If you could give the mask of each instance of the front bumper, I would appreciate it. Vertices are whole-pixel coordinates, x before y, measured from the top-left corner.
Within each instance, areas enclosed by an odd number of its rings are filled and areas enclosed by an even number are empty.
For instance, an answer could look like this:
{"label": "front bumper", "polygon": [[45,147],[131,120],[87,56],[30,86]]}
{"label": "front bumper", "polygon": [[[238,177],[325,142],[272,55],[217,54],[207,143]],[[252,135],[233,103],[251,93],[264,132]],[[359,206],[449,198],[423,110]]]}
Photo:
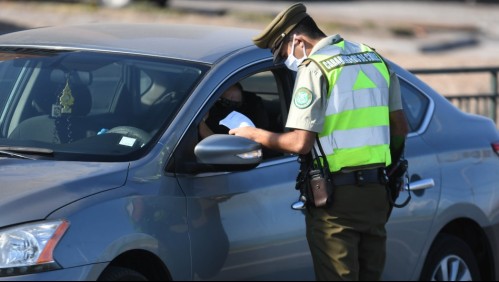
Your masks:
{"label": "front bumper", "polygon": [[42,272],[33,274],[5,277],[0,277],[0,281],[96,281],[107,266],[109,264],[103,263],[97,264],[87,265],[78,267]]}

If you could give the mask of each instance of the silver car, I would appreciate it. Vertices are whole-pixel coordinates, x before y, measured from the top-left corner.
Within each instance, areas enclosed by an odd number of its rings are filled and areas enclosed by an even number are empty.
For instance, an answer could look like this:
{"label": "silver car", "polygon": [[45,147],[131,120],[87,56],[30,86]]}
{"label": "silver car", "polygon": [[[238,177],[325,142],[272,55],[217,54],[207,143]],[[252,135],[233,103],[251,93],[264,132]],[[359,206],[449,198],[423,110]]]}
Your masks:
{"label": "silver car", "polygon": [[[245,92],[254,94],[263,102],[268,121],[267,130],[283,132],[295,76],[282,65],[273,66],[271,52],[254,47],[250,39],[260,31],[235,28],[191,25],[92,24],[34,29],[0,36],[0,280],[314,280],[312,262],[305,236],[304,213],[290,209],[298,197],[294,182],[298,171],[297,156],[268,150],[247,139],[223,134],[200,140],[197,127],[223,92],[236,82],[241,82]],[[394,211],[388,223],[388,256],[383,278],[387,280],[499,280],[499,134],[492,120],[463,113],[409,72],[390,62],[400,78],[404,105],[411,129],[407,144],[406,156],[409,161],[408,190],[401,193],[400,202],[413,195],[408,205]]]}

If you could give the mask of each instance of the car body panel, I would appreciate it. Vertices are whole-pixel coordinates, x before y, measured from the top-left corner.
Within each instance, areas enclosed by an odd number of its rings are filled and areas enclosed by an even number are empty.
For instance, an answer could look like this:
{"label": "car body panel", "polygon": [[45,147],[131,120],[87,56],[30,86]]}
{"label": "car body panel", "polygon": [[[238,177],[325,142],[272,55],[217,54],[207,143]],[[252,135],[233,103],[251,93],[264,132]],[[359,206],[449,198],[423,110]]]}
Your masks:
{"label": "car body panel", "polygon": [[[238,49],[252,45],[251,37],[258,33],[254,30],[239,28],[230,28],[222,30],[208,26],[198,26],[194,25],[188,26],[182,25],[181,30],[174,25],[166,26],[150,24],[92,24],[88,25],[82,25],[53,27],[49,29],[40,29],[21,31],[3,35],[1,46],[16,46],[20,48],[31,46],[62,49],[93,50],[112,52],[119,52],[157,56],[164,56],[186,60],[194,60],[206,63],[213,63]],[[223,36],[228,32],[231,34],[231,38]],[[215,37],[219,40],[210,40]]]}
{"label": "car body panel", "polygon": [[[303,227],[304,221],[303,213],[291,210],[289,205],[297,199],[293,192],[295,183],[293,177],[298,168],[295,156],[264,164],[253,170],[229,174],[216,174],[198,175],[194,177],[180,177],[179,181],[187,195],[189,210],[194,211],[190,221],[193,249],[194,269],[201,278],[247,280],[272,280],[276,279],[293,280],[309,280],[314,278],[310,271],[311,261]],[[206,235],[210,238],[214,245],[206,243]],[[259,185],[255,188],[254,179],[258,179]],[[216,275],[205,276],[209,273],[216,273]],[[212,265],[218,268],[206,269]]]}
{"label": "car body panel", "polygon": [[151,179],[147,182],[133,180],[124,187],[112,192],[99,194],[62,209],[51,215],[51,218],[66,218],[72,223],[68,232],[61,242],[61,246],[55,254],[58,263],[64,268],[69,268],[104,263],[108,264],[118,256],[129,251],[140,250],[162,259],[167,264],[172,276],[179,280],[190,280],[191,263],[190,246],[187,222],[187,212],[185,198],[174,177],[162,177],[158,179]]}
{"label": "car body panel", "polygon": [[[54,211],[54,207],[61,207],[69,203],[77,201],[82,198],[124,185],[126,180],[128,164],[124,163],[79,163],[73,162],[59,163],[55,169],[53,161],[41,161],[35,162],[23,160],[0,158],[0,170],[2,184],[0,188],[0,213],[5,215],[20,206],[24,207],[10,217],[1,216],[0,221],[0,226],[7,226],[24,222],[39,220],[43,219],[50,213]],[[41,199],[50,199],[50,202],[39,200]]]}
{"label": "car body panel", "polygon": [[[410,179],[410,183],[424,179],[432,179],[436,184],[430,188],[418,191],[413,191],[409,204],[403,208],[394,208],[390,219],[387,225],[387,260],[385,269],[396,269],[399,271],[386,271],[383,279],[390,280],[397,280],[401,277],[412,277],[414,269],[403,267],[406,265],[416,265],[420,262],[420,258],[424,252],[424,248],[428,243],[427,235],[430,231],[438,207],[441,190],[441,179],[440,172],[437,161],[433,150],[422,140],[420,136],[410,136],[406,143],[407,149],[406,156],[410,163],[409,171]],[[401,191],[398,201],[400,203],[408,197],[407,193]],[[411,229],[406,227],[411,225]]]}

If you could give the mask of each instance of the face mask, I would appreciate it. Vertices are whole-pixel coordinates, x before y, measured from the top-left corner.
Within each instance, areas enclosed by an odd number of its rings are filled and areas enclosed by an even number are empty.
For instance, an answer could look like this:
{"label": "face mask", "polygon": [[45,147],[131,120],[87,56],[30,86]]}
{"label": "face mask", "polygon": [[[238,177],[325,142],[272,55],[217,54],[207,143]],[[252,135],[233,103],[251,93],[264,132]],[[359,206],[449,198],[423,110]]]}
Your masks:
{"label": "face mask", "polygon": [[285,64],[289,70],[297,72],[296,71],[298,70],[298,66],[307,58],[306,52],[305,45],[303,45],[303,51],[304,55],[301,59],[297,59],[294,55],[295,45],[295,36],[294,34],[292,48],[291,52],[288,56],[285,62]]}
{"label": "face mask", "polygon": [[221,97],[217,102],[220,106],[226,109],[231,110],[236,110],[242,106],[242,102],[238,102],[234,101]]}

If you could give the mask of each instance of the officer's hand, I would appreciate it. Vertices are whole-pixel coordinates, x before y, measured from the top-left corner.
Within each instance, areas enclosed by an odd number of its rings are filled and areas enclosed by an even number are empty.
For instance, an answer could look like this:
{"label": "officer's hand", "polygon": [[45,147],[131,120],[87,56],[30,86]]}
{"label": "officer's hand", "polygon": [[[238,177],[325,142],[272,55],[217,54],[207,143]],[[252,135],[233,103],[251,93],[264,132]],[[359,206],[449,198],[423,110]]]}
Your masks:
{"label": "officer's hand", "polygon": [[272,140],[277,140],[277,133],[275,133],[261,129],[249,126],[245,126],[247,127],[242,127],[234,129],[229,131],[229,135],[230,134],[247,138],[252,140],[268,148],[276,148],[274,144],[273,145]]}
{"label": "officer's hand", "polygon": [[229,131],[229,134],[244,137],[250,139],[255,140],[255,138],[257,130],[255,127],[247,126],[243,127],[241,127],[233,129]]}

